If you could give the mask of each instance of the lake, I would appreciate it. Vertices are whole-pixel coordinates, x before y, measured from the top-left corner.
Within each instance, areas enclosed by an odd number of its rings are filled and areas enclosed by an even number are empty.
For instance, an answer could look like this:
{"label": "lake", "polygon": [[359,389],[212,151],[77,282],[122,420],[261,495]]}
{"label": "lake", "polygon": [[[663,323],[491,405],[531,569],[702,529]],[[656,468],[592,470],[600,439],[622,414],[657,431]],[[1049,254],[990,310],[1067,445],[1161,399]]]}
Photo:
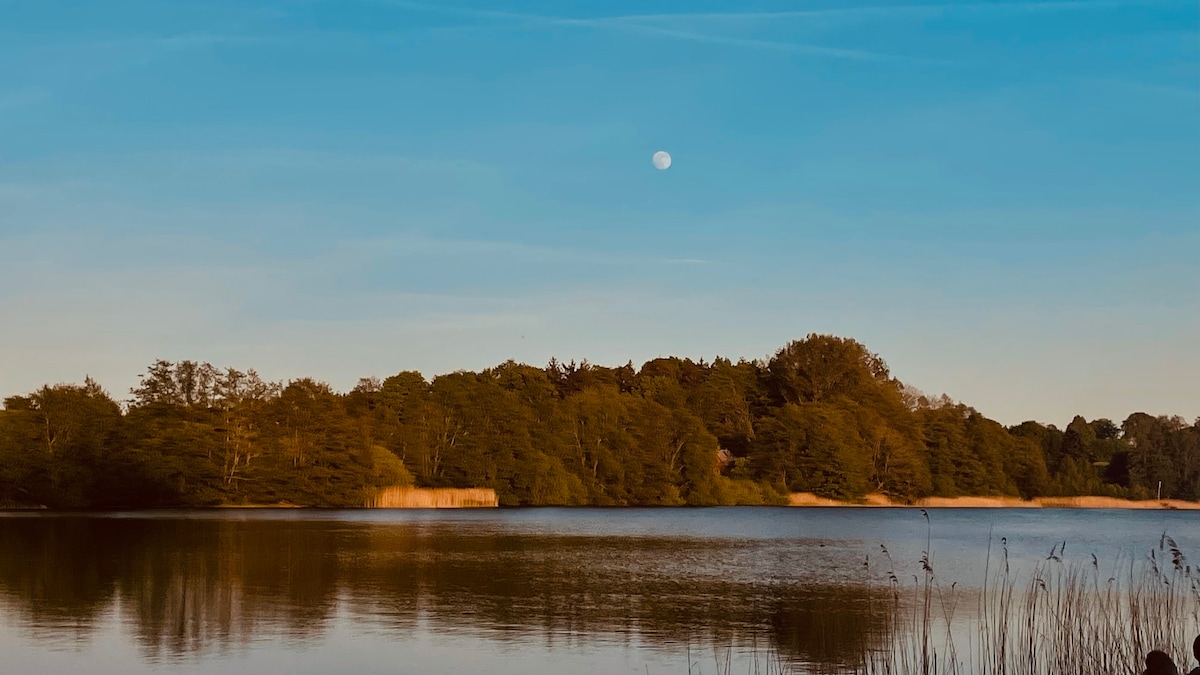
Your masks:
{"label": "lake", "polygon": [[985,564],[996,566],[1004,537],[1013,570],[1032,569],[1065,540],[1065,556],[1122,569],[1158,547],[1166,531],[1186,554],[1200,553],[1200,520],[1188,512],[1031,509],[930,509],[929,522],[917,508],[734,508],[697,509],[358,510],[354,511],[268,510],[84,514],[0,512],[0,669],[5,672],[174,673],[300,673],[679,674],[752,671],[758,661],[798,672],[837,672],[878,641],[885,614],[870,589],[884,587],[892,569],[901,584],[911,585],[922,573],[920,560],[928,545],[939,584],[968,594],[982,585]]}

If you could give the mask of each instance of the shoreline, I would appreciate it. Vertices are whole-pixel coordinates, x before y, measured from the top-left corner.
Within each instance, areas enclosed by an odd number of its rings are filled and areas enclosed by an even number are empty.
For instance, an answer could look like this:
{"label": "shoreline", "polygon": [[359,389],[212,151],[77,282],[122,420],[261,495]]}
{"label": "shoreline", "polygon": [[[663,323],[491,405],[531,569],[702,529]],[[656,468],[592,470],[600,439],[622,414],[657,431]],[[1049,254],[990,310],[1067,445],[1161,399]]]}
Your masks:
{"label": "shoreline", "polygon": [[[862,502],[850,502],[819,497],[811,493],[790,493],[786,505],[775,505],[787,508],[892,508],[925,509],[953,508],[960,509],[1083,509],[1106,510],[1200,510],[1200,502],[1174,499],[1152,500],[1134,500],[1094,496],[1060,497],[1044,497],[1028,500],[1012,497],[930,497],[909,502],[895,501],[882,494],[867,494]],[[678,506],[574,506],[552,505],[521,506],[477,505],[439,505],[435,503],[403,505],[342,507],[322,507],[283,503],[268,504],[219,504],[211,506],[116,509],[53,509],[42,506],[0,506],[0,513],[84,513],[184,511],[267,510],[277,509],[325,511],[336,510],[459,510],[485,509],[516,510],[551,508],[620,510],[642,508],[665,509],[700,509],[713,507],[684,505]]]}
{"label": "shoreline", "polygon": [[953,497],[933,497],[916,500],[910,503],[895,501],[882,494],[867,494],[863,502],[847,502],[819,497],[811,493],[791,493],[789,497],[788,507],[902,508],[1002,508],[1006,509],[1029,508],[1149,510],[1200,510],[1200,502],[1173,499],[1151,500],[1132,500],[1099,496],[1041,497],[1028,500],[1012,497],[985,497],[975,496]]}

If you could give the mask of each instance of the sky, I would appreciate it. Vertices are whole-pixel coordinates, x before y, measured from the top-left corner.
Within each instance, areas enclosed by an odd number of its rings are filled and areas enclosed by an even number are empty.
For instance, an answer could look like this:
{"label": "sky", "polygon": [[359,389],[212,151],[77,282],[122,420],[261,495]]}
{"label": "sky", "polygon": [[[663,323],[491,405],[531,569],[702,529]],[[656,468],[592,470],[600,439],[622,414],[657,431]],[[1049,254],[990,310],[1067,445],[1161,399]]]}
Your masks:
{"label": "sky", "polygon": [[[428,377],[515,360],[542,366],[552,357],[614,366],[662,356],[760,358],[812,332],[854,337],[886,360],[895,376],[930,394],[945,393],[1008,425],[1031,419],[1065,426],[1075,414],[1121,420],[1133,411],[1198,417],[1200,402],[1200,8],[1194,0],[1053,0],[1029,2],[728,1],[368,0],[0,1],[0,398],[91,375],[120,400],[154,359],[209,361],[283,380],[311,375],[345,391],[361,378],[418,369]],[[650,158],[659,149],[673,154],[671,169],[656,171]]]}

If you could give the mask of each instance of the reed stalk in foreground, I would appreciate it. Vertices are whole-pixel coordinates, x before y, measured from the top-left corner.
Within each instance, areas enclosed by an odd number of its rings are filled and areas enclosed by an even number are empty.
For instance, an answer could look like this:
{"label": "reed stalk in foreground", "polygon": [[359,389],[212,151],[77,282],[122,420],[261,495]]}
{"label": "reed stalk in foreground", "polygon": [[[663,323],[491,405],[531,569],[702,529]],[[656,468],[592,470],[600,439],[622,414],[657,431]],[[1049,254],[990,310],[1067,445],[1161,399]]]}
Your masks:
{"label": "reed stalk in foreground", "polygon": [[1056,544],[1025,578],[1010,567],[1006,540],[1001,539],[1001,556],[993,571],[990,547],[983,588],[978,592],[978,613],[968,620],[956,620],[955,612],[966,593],[939,584],[928,549],[921,561],[923,578],[915,578],[910,600],[902,590],[894,571],[889,572],[889,585],[880,599],[892,616],[881,645],[865,653],[858,672],[873,675],[1117,675],[1141,673],[1145,653],[1157,648],[1169,653],[1186,673],[1192,660],[1190,643],[1200,629],[1200,574],[1189,565],[1175,541],[1164,533],[1157,547],[1141,560],[1119,560],[1107,571],[1093,555],[1089,561],[1068,562],[1065,558],[1066,542]]}

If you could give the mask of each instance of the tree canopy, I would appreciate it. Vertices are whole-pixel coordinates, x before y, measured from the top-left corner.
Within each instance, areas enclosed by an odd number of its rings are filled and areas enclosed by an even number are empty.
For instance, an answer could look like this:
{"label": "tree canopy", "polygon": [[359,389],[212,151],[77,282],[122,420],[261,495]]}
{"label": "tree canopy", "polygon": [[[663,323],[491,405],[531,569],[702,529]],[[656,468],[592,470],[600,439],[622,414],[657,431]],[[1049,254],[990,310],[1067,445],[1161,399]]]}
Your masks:
{"label": "tree canopy", "polygon": [[268,383],[256,373],[189,361],[154,361],[120,404],[88,377],[82,385],[59,384],[5,399],[0,416],[0,506],[42,505],[54,508],[139,508],[285,503],[312,506],[361,506],[376,489],[393,486],[494,488],[502,505],[695,505],[784,503],[790,491],[852,501],[877,492],[902,501],[931,496],[1156,496],[1200,500],[1200,422],[1135,412],[1122,422],[1077,416],[1063,429],[1031,421],[1008,428],[945,396],[931,399],[892,377],[884,360],[853,339],[814,334],[786,345],[763,361],[663,358],[614,368],[554,360],[541,368],[509,361],[481,372],[458,371],[427,380],[417,371],[364,379],[344,394],[310,378]]}

